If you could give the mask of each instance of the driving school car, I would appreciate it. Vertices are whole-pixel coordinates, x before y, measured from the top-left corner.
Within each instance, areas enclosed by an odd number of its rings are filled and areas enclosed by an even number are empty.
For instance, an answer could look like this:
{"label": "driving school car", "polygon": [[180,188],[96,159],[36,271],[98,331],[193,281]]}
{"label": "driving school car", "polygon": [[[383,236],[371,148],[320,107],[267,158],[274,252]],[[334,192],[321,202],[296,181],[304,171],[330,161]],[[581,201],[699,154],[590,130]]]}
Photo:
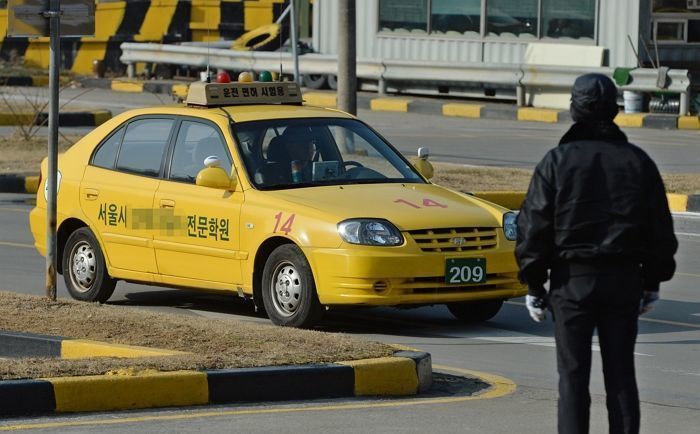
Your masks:
{"label": "driving school car", "polygon": [[[494,204],[429,183],[426,178],[432,170],[423,153],[415,166],[365,123],[341,111],[304,105],[298,85],[287,82],[247,83],[192,83],[185,104],[131,110],[96,128],[59,157],[57,265],[71,296],[82,301],[108,301],[118,280],[218,292],[250,298],[263,307],[274,324],[307,328],[318,321],[326,309],[338,306],[418,306],[444,303],[459,320],[483,322],[496,314],[505,299],[526,294],[517,277],[514,257],[515,215]],[[46,193],[42,182],[30,220],[37,250],[46,255]],[[47,162],[42,162],[42,177],[46,180]]]}

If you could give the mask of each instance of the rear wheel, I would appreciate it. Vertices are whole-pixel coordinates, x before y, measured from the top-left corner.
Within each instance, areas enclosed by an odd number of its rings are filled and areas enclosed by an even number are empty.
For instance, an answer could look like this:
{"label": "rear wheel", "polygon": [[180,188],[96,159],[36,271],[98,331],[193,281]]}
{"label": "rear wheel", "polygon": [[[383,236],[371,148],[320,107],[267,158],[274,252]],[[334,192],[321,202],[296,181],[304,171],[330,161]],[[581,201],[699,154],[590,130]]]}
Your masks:
{"label": "rear wheel", "polygon": [[310,267],[302,251],[294,244],[285,244],[275,249],[268,258],[265,265],[262,278],[262,286],[263,304],[270,319],[275,325],[303,328],[311,327],[320,320],[323,313],[323,308],[318,300],[313,275]]}
{"label": "rear wheel", "polygon": [[502,307],[504,300],[501,299],[497,300],[483,300],[468,302],[452,303],[448,303],[447,306],[450,312],[459,320],[465,322],[481,322],[486,321],[494,317]]}
{"label": "rear wheel", "polygon": [[95,237],[88,228],[82,227],[71,234],[66,243],[63,253],[62,261],[64,281],[71,296],[77,300],[103,303],[109,299],[115,289],[116,281],[108,275],[103,254]]}

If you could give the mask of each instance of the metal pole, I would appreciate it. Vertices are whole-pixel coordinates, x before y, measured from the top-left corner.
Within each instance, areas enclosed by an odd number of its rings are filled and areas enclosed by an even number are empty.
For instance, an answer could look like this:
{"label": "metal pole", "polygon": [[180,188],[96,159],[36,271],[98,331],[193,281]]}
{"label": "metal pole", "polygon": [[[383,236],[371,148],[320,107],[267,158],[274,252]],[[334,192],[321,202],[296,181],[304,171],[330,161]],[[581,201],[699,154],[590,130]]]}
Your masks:
{"label": "metal pole", "polygon": [[50,34],[50,69],[49,80],[50,100],[48,128],[49,128],[48,145],[47,200],[47,240],[46,263],[46,296],[52,300],[56,300],[56,275],[57,253],[57,187],[56,183],[57,177],[57,160],[59,87],[60,51],[60,0],[50,0],[49,11],[44,15],[49,18]]}
{"label": "metal pole", "polygon": [[298,56],[298,43],[297,26],[296,5],[295,7],[296,0],[292,0],[290,3],[290,26],[292,50],[292,54],[294,62],[294,80],[296,83],[300,83],[299,67]]}
{"label": "metal pole", "polygon": [[339,109],[354,115],[357,115],[357,102],[356,55],[356,15],[355,0],[339,0],[338,11],[338,67],[337,104]]}

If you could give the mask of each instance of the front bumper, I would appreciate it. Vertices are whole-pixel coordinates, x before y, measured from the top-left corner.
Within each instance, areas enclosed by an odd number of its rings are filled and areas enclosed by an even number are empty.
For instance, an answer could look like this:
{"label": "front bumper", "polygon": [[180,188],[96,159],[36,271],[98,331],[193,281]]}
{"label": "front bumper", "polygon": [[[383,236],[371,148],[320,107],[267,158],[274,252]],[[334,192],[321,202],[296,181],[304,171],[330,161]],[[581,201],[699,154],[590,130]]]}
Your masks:
{"label": "front bumper", "polygon": [[[482,252],[456,253],[412,253],[403,248],[367,248],[347,247],[339,249],[311,249],[305,252],[314,272],[319,300],[323,305],[354,305],[385,306],[429,304],[511,298],[525,295],[528,289],[517,280],[517,266],[512,249],[495,249]],[[445,261],[449,258],[468,258],[485,257],[487,265],[487,279],[485,283],[475,284],[449,284],[445,282]]]}

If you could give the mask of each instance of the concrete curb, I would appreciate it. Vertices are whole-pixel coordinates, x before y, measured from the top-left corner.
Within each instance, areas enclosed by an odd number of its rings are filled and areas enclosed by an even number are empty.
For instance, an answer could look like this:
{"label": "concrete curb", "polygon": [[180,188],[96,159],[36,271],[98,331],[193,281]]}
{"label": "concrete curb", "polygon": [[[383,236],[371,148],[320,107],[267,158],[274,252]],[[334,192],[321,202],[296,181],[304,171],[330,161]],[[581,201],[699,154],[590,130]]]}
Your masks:
{"label": "concrete curb", "polygon": [[14,174],[0,174],[0,193],[36,193],[38,188],[39,176],[34,175]]}
{"label": "concrete curb", "polygon": [[[112,118],[112,113],[108,110],[87,110],[89,111],[69,112],[59,112],[59,126],[64,127],[70,127],[87,126],[91,127],[98,126]],[[9,112],[0,112],[0,126],[9,126],[24,125],[32,123],[35,125],[48,125],[48,113],[42,112],[38,114],[26,112],[17,113]]]}
{"label": "concrete curb", "polygon": [[[24,75],[20,76],[0,76],[0,86],[25,87],[44,87],[49,85],[49,79],[48,75]],[[62,84],[69,83],[73,79],[69,76],[60,76],[58,81]]]}
{"label": "concrete curb", "polygon": [[[416,351],[398,351],[391,357],[324,364],[281,366],[199,371],[149,372],[116,371],[105,375],[0,381],[0,416],[16,416],[29,414],[119,410],[174,406],[205,405],[244,402],[321,399],[361,396],[397,396],[414,395],[428,390],[432,383],[432,366],[430,354]],[[122,357],[136,357],[179,354],[179,352],[33,334],[0,331],[0,357],[52,357],[73,358],[103,356]],[[77,342],[82,349],[79,353],[66,351]]]}
{"label": "concrete curb", "polygon": [[[399,95],[395,96],[373,96],[358,94],[358,108],[379,111],[428,114],[475,119],[490,119],[553,123],[571,123],[571,118],[567,110],[526,107],[517,107],[513,105],[468,103],[458,103],[451,101]],[[171,94],[181,97],[186,96],[188,84],[180,82],[144,81],[135,80],[83,78],[78,80],[84,87],[95,87],[126,92],[145,92]],[[615,122],[622,127],[634,128],[681,129],[700,130],[700,116],[685,116],[645,113],[632,114],[620,113]],[[306,104],[331,108],[337,108],[337,98],[335,92],[310,90],[303,93]]]}

